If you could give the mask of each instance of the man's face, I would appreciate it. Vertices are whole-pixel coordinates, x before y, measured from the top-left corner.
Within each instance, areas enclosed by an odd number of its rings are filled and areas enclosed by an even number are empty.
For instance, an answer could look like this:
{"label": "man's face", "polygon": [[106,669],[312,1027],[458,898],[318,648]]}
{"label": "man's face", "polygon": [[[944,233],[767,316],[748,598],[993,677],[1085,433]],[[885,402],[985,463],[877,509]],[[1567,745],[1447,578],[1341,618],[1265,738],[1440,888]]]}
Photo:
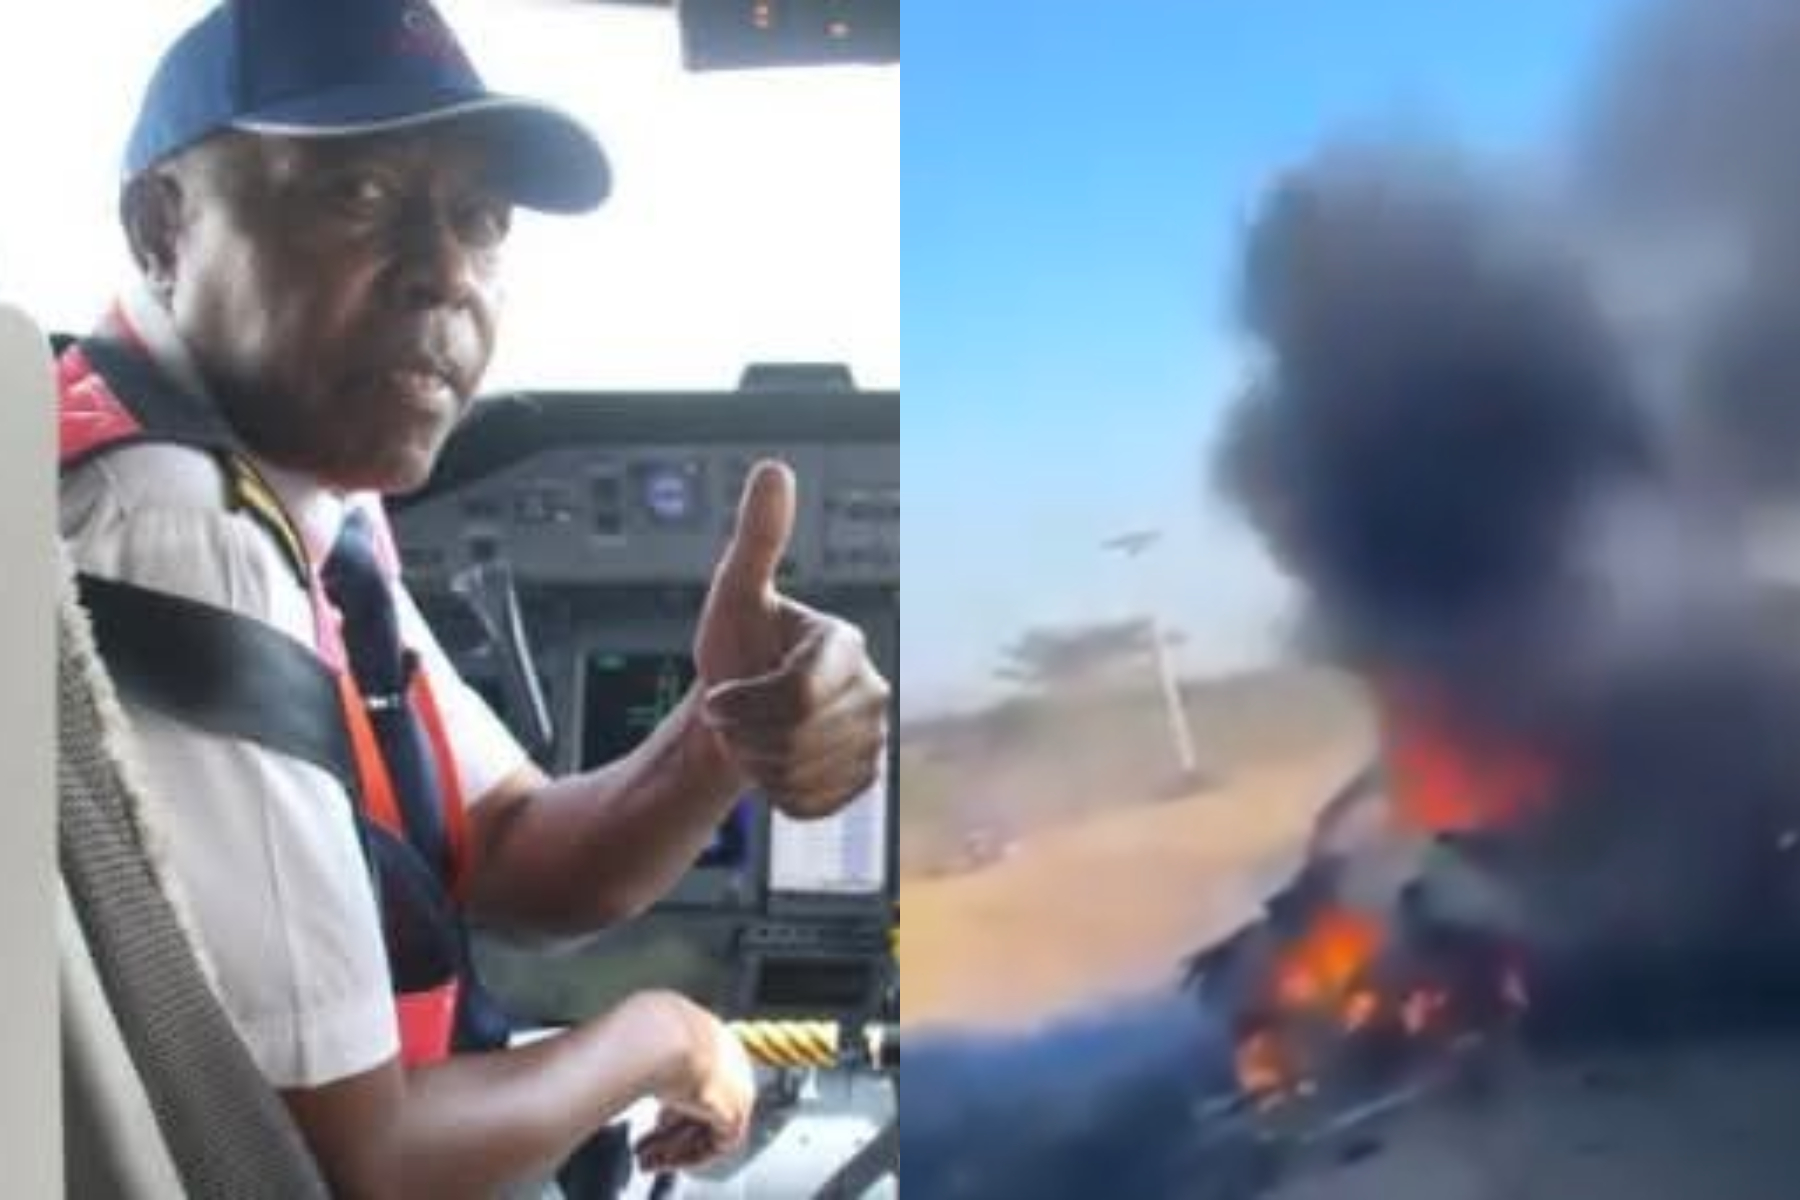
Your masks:
{"label": "man's face", "polygon": [[253,450],[278,465],[306,472],[337,488],[406,491],[423,483],[449,432],[467,407],[493,353],[499,253],[510,223],[510,209],[490,185],[486,143],[466,130],[444,128],[362,138],[310,140],[232,135],[177,175],[180,216],[171,239],[165,294],[177,328],[235,428]]}

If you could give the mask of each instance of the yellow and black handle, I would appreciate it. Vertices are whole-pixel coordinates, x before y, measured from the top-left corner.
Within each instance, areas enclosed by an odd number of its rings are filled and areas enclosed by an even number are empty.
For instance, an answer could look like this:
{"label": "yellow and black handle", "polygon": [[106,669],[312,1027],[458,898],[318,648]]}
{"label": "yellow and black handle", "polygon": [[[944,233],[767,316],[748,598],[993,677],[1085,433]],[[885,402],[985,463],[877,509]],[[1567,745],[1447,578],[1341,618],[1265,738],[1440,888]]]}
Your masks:
{"label": "yellow and black handle", "polygon": [[[730,1022],[729,1027],[740,1040],[752,1061],[766,1067],[796,1069],[829,1069],[843,1064],[847,1057],[844,1042],[846,1031],[841,1023],[829,1020],[756,1020]],[[898,1030],[893,1025],[868,1025],[862,1031],[865,1060],[883,1071],[897,1069],[899,1054]]]}

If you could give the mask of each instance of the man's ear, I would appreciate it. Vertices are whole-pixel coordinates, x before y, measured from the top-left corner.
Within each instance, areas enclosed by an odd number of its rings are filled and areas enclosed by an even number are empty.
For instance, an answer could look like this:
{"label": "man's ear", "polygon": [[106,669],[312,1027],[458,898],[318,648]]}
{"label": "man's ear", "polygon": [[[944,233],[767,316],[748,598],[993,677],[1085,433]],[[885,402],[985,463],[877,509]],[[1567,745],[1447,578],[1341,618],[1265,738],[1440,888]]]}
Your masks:
{"label": "man's ear", "polygon": [[120,200],[120,215],[132,257],[155,295],[166,302],[172,293],[178,260],[180,237],[184,219],[184,199],[181,181],[175,173],[153,168],[130,180],[124,187]]}

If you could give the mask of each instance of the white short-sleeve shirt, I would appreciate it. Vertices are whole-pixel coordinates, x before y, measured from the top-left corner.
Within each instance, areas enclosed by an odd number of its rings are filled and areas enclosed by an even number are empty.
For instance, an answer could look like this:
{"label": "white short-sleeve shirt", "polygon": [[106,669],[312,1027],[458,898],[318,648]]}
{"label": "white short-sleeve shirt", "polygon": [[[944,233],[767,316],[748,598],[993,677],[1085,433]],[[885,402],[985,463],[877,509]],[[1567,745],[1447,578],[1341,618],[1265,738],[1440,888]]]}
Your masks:
{"label": "white short-sleeve shirt", "polygon": [[[316,1086],[373,1068],[399,1052],[396,1018],[375,902],[342,786],[317,766],[238,740],[204,733],[126,703],[147,783],[158,795],[173,872],[188,901],[226,1009],[268,1080],[280,1088]],[[310,645],[315,625],[310,603],[268,530],[225,504],[222,472],[212,456],[181,446],[147,445],[121,449],[88,464],[64,480],[61,498],[61,530],[78,571],[161,590],[251,616]],[[473,689],[457,675],[403,587],[396,586],[402,632],[431,677],[466,798],[473,802],[527,762],[526,753]],[[266,474],[315,552],[330,545],[349,505],[379,503],[370,497],[340,497],[286,472]]]}

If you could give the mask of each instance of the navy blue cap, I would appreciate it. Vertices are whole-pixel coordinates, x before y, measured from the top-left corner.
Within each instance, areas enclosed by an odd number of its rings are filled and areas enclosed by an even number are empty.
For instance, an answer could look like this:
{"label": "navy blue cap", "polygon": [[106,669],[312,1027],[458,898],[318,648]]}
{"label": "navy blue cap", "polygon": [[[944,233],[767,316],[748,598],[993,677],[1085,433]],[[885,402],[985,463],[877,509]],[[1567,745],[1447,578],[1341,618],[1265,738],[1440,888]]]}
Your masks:
{"label": "navy blue cap", "polygon": [[553,212],[580,212],[599,206],[610,190],[610,166],[598,142],[578,121],[550,106],[488,91],[451,29],[428,0],[225,0],[179,38],[163,57],[149,85],[128,145],[125,166],[127,178],[225,129],[300,137],[346,136],[397,130],[455,119],[480,119],[493,129],[498,180],[523,207]]}

